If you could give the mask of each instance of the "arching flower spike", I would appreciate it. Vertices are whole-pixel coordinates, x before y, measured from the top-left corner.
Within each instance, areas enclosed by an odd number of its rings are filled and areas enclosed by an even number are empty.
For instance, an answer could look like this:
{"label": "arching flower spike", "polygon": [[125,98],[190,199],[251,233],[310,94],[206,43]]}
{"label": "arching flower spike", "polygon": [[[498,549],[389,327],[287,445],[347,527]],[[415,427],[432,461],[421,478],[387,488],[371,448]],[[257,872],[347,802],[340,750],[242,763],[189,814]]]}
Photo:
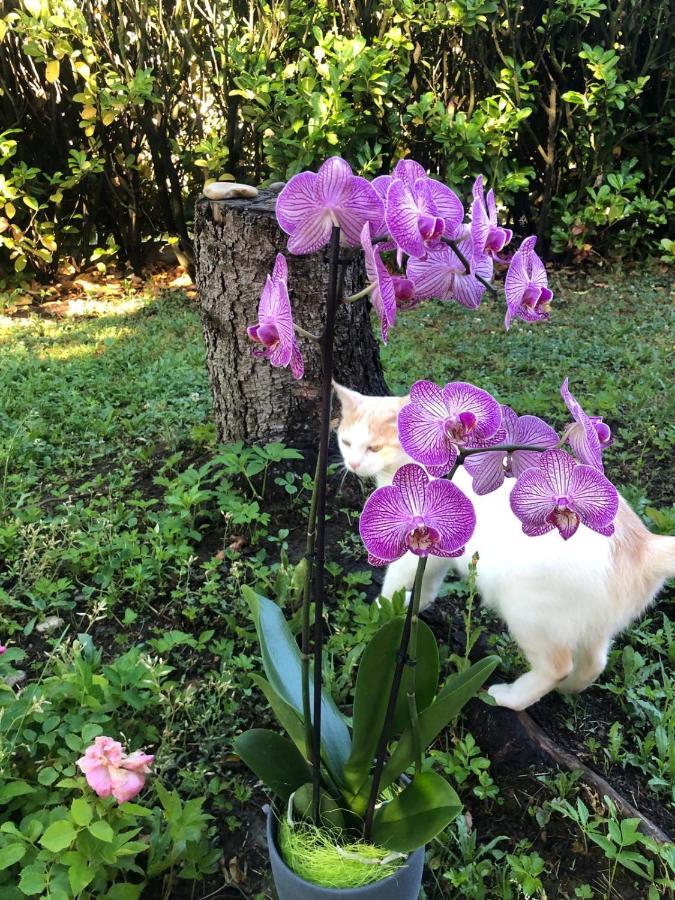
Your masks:
{"label": "arching flower spike", "polygon": [[366,502],[360,520],[360,532],[372,565],[384,565],[397,559],[408,551],[420,556],[454,557],[461,555],[474,530],[476,520],[472,504],[456,485],[444,480],[431,481],[422,468],[414,464],[406,464],[396,471],[392,484],[376,489]]}
{"label": "arching flower spike", "polygon": [[510,495],[510,504],[514,514],[522,521],[524,533],[530,536],[542,535],[557,528],[563,539],[567,540],[575,534],[580,523],[605,536],[611,536],[614,531],[613,521],[618,510],[618,493],[606,477],[594,468],[576,463],[574,459],[562,450],[550,450],[541,455],[539,466],[527,469],[518,479]]}

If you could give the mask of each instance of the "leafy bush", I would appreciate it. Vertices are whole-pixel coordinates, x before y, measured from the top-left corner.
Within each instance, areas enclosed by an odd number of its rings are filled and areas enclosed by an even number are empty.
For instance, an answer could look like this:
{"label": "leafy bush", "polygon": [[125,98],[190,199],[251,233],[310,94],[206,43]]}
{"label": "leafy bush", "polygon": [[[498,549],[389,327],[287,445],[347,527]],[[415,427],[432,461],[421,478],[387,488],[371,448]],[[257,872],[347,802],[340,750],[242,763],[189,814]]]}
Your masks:
{"label": "leafy bush", "polygon": [[[0,894],[7,900],[28,896],[58,898],[105,898],[109,900],[136,900],[150,879],[162,877],[168,891],[175,878],[196,879],[213,870],[218,853],[209,845],[210,816],[202,811],[203,798],[182,800],[176,791],[169,791],[153,777],[151,795],[146,787],[141,803],[116,804],[112,797],[99,799],[90,791],[74,763],[96,736],[107,732],[124,733],[134,745],[159,741],[156,727],[146,723],[162,704],[163,683],[172,669],[132,649],[106,666],[87,635],[82,635],[69,647],[54,653],[53,670],[18,692],[0,679],[0,801],[4,810],[0,830]],[[17,676],[13,665],[25,656],[19,648],[10,648],[0,659],[0,675]]]}
{"label": "leafy bush", "polygon": [[673,217],[674,193],[671,160],[675,143],[667,73],[672,37],[663,0],[608,5],[598,0],[553,0],[546,9],[530,0],[516,9],[502,0],[459,0],[453,4],[416,0],[370,4],[319,4],[310,14],[302,0],[202,5],[189,2],[72,3],[67,0],[22,0],[0,18],[0,124],[0,257],[18,271],[52,274],[61,255],[101,264],[120,250],[136,269],[141,266],[146,242],[162,237],[173,240],[182,260],[189,263],[191,205],[206,178],[229,177],[251,181],[283,179],[339,150],[364,174],[372,176],[401,156],[412,155],[452,184],[479,171],[480,164],[514,210],[517,230],[522,219],[557,251],[630,253],[655,250]]}

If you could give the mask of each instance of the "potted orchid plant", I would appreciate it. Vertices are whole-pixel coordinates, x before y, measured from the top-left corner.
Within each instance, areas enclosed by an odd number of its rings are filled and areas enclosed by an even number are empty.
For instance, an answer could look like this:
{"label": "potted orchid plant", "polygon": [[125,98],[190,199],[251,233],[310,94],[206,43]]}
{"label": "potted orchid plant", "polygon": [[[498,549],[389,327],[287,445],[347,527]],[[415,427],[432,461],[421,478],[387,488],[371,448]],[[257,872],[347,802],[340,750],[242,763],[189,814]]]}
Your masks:
{"label": "potted orchid plant", "polygon": [[[235,750],[274,795],[276,805],[268,814],[268,843],[279,897],[352,896],[416,898],[420,887],[424,847],[460,812],[461,804],[450,783],[423,763],[425,750],[482,686],[499,661],[491,656],[449,677],[439,690],[439,653],[434,635],[418,614],[427,557],[461,556],[477,522],[471,500],[451,481],[459,466],[466,464],[480,493],[495,489],[508,476],[517,477],[510,505],[532,537],[557,528],[566,540],[581,522],[610,535],[618,496],[597,465],[602,447],[611,440],[605,425],[586,416],[564,385],[564,394],[576,422],[566,435],[578,459],[561,450],[557,434],[541,420],[533,427],[479,388],[461,381],[441,387],[423,380],[413,385],[398,420],[399,442],[412,461],[398,469],[392,484],[377,488],[365,503],[359,529],[372,565],[386,565],[411,551],[419,560],[408,612],[384,624],[364,650],[357,673],[350,726],[322,685],[326,492],[335,316],[339,305],[368,297],[379,319],[384,342],[400,311],[432,297],[477,309],[486,294],[498,294],[493,283],[495,264],[505,265],[506,329],[515,320],[546,321],[552,296],[544,266],[535,251],[536,237],[527,237],[508,261],[501,254],[514,235],[499,224],[493,191],[485,196],[482,177],[475,181],[468,225],[461,199],[412,160],[401,160],[390,174],[369,181],[354,175],[346,160],[334,156],[316,172],[303,172],[291,178],[277,199],[276,214],[292,255],[328,251],[328,284],[323,334],[312,336],[294,322],[287,287],[288,265],[281,253],[262,290],[257,323],[249,328],[254,354],[303,377],[299,337],[317,342],[322,358],[321,411],[318,460],[309,516],[304,571],[301,645],[297,643],[278,605],[248,588],[244,591],[257,629],[265,676],[253,676],[288,736],[256,728],[237,737]],[[368,283],[358,295],[342,297],[339,276],[340,254],[361,246]]]}

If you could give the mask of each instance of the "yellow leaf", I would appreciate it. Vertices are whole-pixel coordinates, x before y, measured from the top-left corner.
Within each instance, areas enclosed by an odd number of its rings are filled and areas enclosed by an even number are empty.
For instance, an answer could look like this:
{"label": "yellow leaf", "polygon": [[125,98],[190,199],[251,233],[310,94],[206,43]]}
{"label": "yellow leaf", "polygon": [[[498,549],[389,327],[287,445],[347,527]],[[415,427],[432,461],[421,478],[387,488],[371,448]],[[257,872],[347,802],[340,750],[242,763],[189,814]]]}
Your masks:
{"label": "yellow leaf", "polygon": [[57,244],[53,236],[49,235],[42,235],[41,240],[42,244],[51,252],[55,251],[57,248]]}
{"label": "yellow leaf", "polygon": [[14,217],[16,210],[13,204],[10,202],[5,205],[5,214],[9,220]]}
{"label": "yellow leaf", "polygon": [[102,122],[104,126],[108,126],[114,121],[115,117],[115,113],[112,111],[106,111],[102,116]]}
{"label": "yellow leaf", "polygon": [[49,200],[54,203],[59,204],[63,197],[63,193],[59,190],[50,195]]}
{"label": "yellow leaf", "polygon": [[90,105],[86,105],[82,111],[82,118],[85,120],[89,120],[95,118],[97,114],[97,111],[95,107]]}
{"label": "yellow leaf", "polygon": [[7,31],[7,27],[8,27],[5,20],[0,20],[0,43],[3,40]]}
{"label": "yellow leaf", "polygon": [[46,80],[50,83],[53,83],[58,80],[60,72],[60,64],[58,60],[52,60],[47,63],[45,73]]}
{"label": "yellow leaf", "polygon": [[95,126],[93,125],[89,125],[85,130],[85,135],[88,137],[94,136],[93,135],[95,131]]}
{"label": "yellow leaf", "polygon": [[73,64],[75,71],[85,79],[89,77],[90,73],[90,68],[87,63],[81,60],[74,60]]}

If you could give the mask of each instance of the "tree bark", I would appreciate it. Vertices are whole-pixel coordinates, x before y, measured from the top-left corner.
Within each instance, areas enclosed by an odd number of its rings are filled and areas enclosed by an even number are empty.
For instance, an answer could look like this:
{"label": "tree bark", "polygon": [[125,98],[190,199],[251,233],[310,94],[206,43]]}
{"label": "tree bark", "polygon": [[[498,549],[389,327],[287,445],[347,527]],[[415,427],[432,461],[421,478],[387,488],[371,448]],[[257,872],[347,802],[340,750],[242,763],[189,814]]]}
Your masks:
{"label": "tree bark", "polygon": [[[328,266],[326,251],[307,256],[292,256],[286,252],[286,236],[277,225],[274,213],[276,193],[262,190],[255,200],[210,201],[203,197],[197,204],[195,220],[196,277],[218,439],[224,442],[242,441],[246,443],[281,441],[302,451],[315,450],[319,417],[321,366],[318,345],[304,338],[299,339],[305,362],[305,378],[296,382],[288,369],[273,368],[268,361],[253,358],[245,327],[256,322],[258,302],[267,274],[271,273],[277,252],[285,253],[289,267],[288,283],[295,322],[311,333],[319,334],[323,327]],[[363,300],[340,307],[337,315],[335,345],[335,380],[368,394],[381,395],[389,393],[381,369],[378,346],[370,325],[369,304]],[[342,272],[345,296],[356,292],[364,286],[362,257],[346,251]]]}

